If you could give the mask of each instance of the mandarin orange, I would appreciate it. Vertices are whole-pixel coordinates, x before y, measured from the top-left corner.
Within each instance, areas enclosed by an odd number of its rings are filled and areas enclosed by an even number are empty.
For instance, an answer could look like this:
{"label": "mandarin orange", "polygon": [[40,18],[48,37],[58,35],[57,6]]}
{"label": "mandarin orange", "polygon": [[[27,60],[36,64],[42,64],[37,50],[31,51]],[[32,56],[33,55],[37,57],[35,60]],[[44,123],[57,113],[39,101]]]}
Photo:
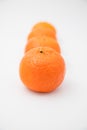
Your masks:
{"label": "mandarin orange", "polygon": [[26,45],[25,48],[25,52],[26,52],[33,48],[38,47],[47,47],[45,46],[50,47],[54,49],[58,52],[60,53],[61,51],[59,44],[56,40],[50,37],[44,36],[40,36],[42,37],[34,37],[28,40]]}
{"label": "mandarin orange", "polygon": [[47,28],[37,28],[39,29],[35,29],[30,32],[27,39],[29,40],[30,39],[34,37],[42,36],[46,36],[51,37],[55,39],[56,39],[56,35],[51,29]]}
{"label": "mandarin orange", "polygon": [[32,30],[42,28],[48,29],[46,28],[51,29],[55,34],[56,32],[56,31],[55,27],[51,24],[47,22],[40,22],[36,23],[32,29]]}
{"label": "mandarin orange", "polygon": [[20,66],[19,74],[20,72],[20,77],[22,81],[25,85],[28,88],[34,91],[39,92],[50,92],[56,89],[62,82],[64,78],[65,72],[65,63],[63,58],[58,52],[53,49],[49,47],[37,47],[32,49],[26,53],[25,54],[21,61]]}

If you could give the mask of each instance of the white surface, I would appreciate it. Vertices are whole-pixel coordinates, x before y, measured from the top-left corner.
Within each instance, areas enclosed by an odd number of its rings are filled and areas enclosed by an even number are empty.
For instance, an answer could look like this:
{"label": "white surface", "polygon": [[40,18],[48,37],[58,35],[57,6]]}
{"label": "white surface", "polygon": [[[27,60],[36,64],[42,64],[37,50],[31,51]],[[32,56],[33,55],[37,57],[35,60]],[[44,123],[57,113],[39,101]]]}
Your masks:
{"label": "white surface", "polygon": [[[38,0],[13,0],[15,1],[7,0],[0,0],[0,130],[50,130],[67,129],[86,130],[87,128],[87,0],[70,0],[72,1],[66,0],[67,1],[61,0],[42,0],[44,1]],[[58,31],[58,37],[62,50],[62,54],[65,58],[67,70],[66,76],[64,81],[60,88],[53,92],[48,94],[40,94],[31,92],[26,89],[20,80],[18,70],[19,72],[19,64],[23,54],[24,47],[26,43],[26,38],[32,26],[37,22],[42,20],[50,22],[54,24]]]}

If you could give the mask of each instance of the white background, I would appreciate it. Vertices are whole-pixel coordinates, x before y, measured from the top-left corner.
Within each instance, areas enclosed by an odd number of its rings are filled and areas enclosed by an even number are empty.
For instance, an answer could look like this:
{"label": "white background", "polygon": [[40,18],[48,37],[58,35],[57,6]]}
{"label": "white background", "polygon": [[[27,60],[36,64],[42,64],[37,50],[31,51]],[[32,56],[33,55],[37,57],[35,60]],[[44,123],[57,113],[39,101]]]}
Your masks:
{"label": "white background", "polygon": [[[78,130],[87,130],[87,0],[42,0],[44,1],[38,0],[0,0],[0,130],[56,130],[61,129],[65,130],[70,128]],[[24,48],[26,41],[27,36],[31,29],[33,25],[40,21],[47,21],[51,23],[56,27],[57,31],[57,36],[62,50],[62,54],[65,59],[66,63],[66,74],[65,79],[60,88],[53,92],[48,94],[41,94],[32,92],[26,89],[20,80],[19,75],[19,64],[21,59],[24,54]]]}

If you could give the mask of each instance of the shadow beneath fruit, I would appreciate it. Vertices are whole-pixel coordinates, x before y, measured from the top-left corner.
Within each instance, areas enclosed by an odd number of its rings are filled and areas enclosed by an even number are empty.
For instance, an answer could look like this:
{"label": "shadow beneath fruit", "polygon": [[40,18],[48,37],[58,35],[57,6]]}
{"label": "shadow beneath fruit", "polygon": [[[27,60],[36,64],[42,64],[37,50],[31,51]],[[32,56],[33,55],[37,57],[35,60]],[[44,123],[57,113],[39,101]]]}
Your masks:
{"label": "shadow beneath fruit", "polygon": [[74,83],[73,83],[70,81],[64,81],[60,86],[60,87],[56,89],[56,90],[51,93],[54,95],[59,95],[60,96],[70,94],[74,91],[73,88]]}
{"label": "shadow beneath fruit", "polygon": [[59,87],[53,91],[48,93],[35,92],[31,90],[26,88],[28,91],[28,92],[32,92],[30,93],[35,96],[44,97],[44,96],[47,97],[51,97],[49,96],[54,97],[58,97],[59,95],[59,97],[63,96],[72,95],[74,91],[75,94],[76,90],[77,89],[73,89],[76,88],[72,86],[76,86],[74,82],[70,81],[66,81],[66,80],[59,86],[61,87]]}

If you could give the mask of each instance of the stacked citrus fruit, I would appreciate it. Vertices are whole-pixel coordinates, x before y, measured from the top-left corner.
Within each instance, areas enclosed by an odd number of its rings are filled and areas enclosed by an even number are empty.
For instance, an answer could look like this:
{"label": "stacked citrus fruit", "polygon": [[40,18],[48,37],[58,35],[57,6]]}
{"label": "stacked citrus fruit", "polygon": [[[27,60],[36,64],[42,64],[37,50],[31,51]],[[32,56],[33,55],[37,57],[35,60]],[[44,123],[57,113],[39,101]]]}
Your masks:
{"label": "stacked citrus fruit", "polygon": [[50,92],[56,89],[62,82],[64,78],[65,74],[65,62],[62,56],[61,55],[61,50],[60,46],[56,37],[56,30],[54,26],[49,23],[45,22],[40,22],[36,24],[35,24],[32,29],[28,36],[27,43],[25,47],[24,53],[24,57],[22,59],[20,63],[19,74],[20,72],[20,77],[22,81],[25,85],[28,88],[34,91],[39,92]]}

